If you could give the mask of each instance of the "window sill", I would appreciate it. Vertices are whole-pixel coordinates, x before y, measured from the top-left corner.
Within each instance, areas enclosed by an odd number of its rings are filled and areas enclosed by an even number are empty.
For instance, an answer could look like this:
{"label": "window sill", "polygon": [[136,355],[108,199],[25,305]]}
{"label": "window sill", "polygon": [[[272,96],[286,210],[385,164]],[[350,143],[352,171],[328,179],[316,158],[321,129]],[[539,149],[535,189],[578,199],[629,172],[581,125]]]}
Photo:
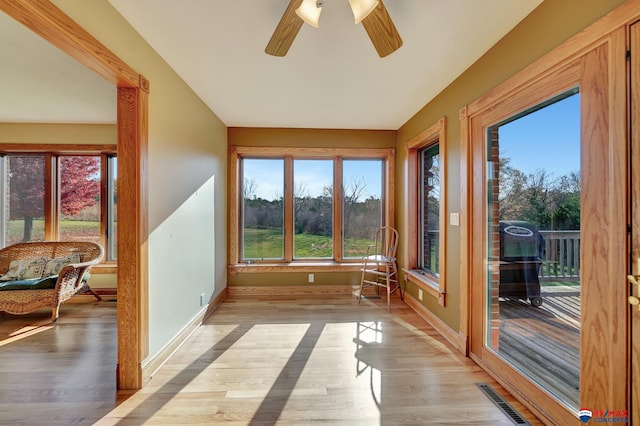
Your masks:
{"label": "window sill", "polygon": [[249,264],[245,263],[229,265],[228,269],[231,276],[235,276],[240,273],[256,273],[279,272],[346,272],[359,271],[363,264],[357,262],[353,263],[329,262],[290,262],[288,263],[255,263]]}
{"label": "window sill", "polygon": [[419,272],[415,270],[409,269],[402,269],[405,274],[405,280],[411,282],[415,284],[420,288],[438,300],[438,304],[444,307],[446,299],[446,293],[440,290],[439,286],[437,281],[428,275]]}

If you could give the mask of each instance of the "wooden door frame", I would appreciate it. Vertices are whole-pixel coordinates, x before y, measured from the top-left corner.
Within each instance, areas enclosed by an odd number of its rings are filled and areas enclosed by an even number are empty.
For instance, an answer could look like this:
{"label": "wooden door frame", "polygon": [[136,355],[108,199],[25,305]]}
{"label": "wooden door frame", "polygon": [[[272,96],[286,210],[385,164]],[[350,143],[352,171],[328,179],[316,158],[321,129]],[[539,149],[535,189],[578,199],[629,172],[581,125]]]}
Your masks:
{"label": "wooden door frame", "polygon": [[[615,257],[598,277],[603,283],[594,293],[590,293],[582,308],[593,311],[596,305],[603,304],[616,313],[610,318],[589,318],[582,334],[592,332],[597,327],[619,345],[626,345],[622,331],[629,318],[622,304],[626,297],[626,289],[622,282],[627,266],[627,242],[620,235],[625,235],[628,216],[626,192],[615,193],[609,189],[627,188],[627,72],[626,55],[628,26],[640,17],[640,2],[628,1],[552,51],[470,104],[460,109],[461,131],[461,190],[462,196],[461,245],[461,327],[460,334],[465,337],[467,353],[500,382],[540,418],[550,422],[575,421],[575,414],[542,391],[535,391],[533,396],[523,394],[521,390],[531,386],[529,380],[517,374],[494,370],[485,360],[497,357],[484,348],[484,324],[478,324],[477,308],[484,306],[484,277],[479,268],[483,268],[483,249],[476,242],[484,240],[484,199],[477,191],[484,192],[484,158],[474,146],[483,135],[478,133],[478,126],[484,125],[482,115],[499,103],[509,103],[523,88],[533,85],[572,63],[580,65],[581,73],[595,63],[605,60],[610,60],[605,76],[588,72],[580,77],[596,84],[606,86],[606,92],[598,99],[587,100],[599,102],[606,107],[606,115],[597,117],[583,116],[581,120],[593,123],[589,129],[595,134],[589,135],[593,142],[606,141],[598,152],[582,161],[606,161],[608,186],[600,195],[606,199],[597,213],[604,224],[602,243]],[[621,369],[629,364],[628,356],[620,356],[620,351],[603,345],[598,351],[588,354],[591,362],[581,365],[591,370],[581,372],[585,392],[581,394],[581,401],[595,409],[606,406],[611,407],[627,397],[626,389],[614,381]],[[590,391],[596,386],[587,375],[598,367],[609,373],[609,381],[598,383],[607,395],[599,395]],[[607,356],[607,365],[596,365],[595,357]],[[608,286],[604,282],[621,284]]]}
{"label": "wooden door frame", "polygon": [[0,0],[0,10],[12,17],[43,38],[103,77],[117,88],[117,116],[118,198],[117,215],[121,219],[118,224],[118,271],[117,276],[118,310],[117,332],[118,346],[117,385],[119,389],[138,389],[142,387],[142,362],[148,355],[148,257],[147,238],[148,234],[147,183],[148,106],[149,82],[130,67],[52,3],[44,0]]}
{"label": "wooden door frame", "polygon": [[[635,78],[631,76],[640,76],[640,23],[636,23],[631,26],[629,34],[630,45],[630,82],[631,102],[629,114],[632,120],[631,125],[631,192],[632,208],[631,213],[632,235],[631,257],[632,267],[631,274],[640,275],[640,226],[640,167],[635,166],[640,164],[640,119],[633,119],[634,114],[637,118],[640,108],[640,78]],[[630,310],[632,324],[629,339],[631,366],[632,374],[628,390],[631,395],[630,420],[631,424],[640,424],[640,373],[640,313],[637,308],[633,306]],[[640,292],[632,285],[630,294],[640,298]],[[638,409],[633,412],[633,408]]]}

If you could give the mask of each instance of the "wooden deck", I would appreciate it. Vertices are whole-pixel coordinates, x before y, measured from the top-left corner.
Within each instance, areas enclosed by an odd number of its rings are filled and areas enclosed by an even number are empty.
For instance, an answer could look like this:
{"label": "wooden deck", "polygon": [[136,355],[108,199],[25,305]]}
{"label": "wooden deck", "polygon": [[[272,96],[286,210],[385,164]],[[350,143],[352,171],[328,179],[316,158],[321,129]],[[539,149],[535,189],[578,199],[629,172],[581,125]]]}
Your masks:
{"label": "wooden deck", "polygon": [[500,313],[501,325],[499,343],[499,353],[535,381],[545,388],[549,389],[561,399],[575,407],[579,406],[580,330],[580,287],[542,287],[543,306],[534,309],[528,302],[510,299],[500,300]]}

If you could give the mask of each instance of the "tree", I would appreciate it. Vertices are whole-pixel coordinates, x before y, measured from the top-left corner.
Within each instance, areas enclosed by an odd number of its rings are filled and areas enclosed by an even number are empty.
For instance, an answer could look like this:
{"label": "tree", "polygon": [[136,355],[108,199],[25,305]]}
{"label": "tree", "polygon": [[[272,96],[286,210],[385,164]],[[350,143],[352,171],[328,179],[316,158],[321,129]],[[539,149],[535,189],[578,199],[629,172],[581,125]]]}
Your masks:
{"label": "tree", "polygon": [[257,187],[257,183],[252,179],[245,178],[244,180],[243,189],[243,198],[246,200],[251,199],[255,199],[256,197]]}
{"label": "tree", "polygon": [[499,201],[500,213],[500,220],[521,220],[529,222],[545,230],[574,230],[580,228],[580,177],[579,172],[573,172],[555,179],[543,168],[527,174],[510,166],[508,158],[502,158],[500,162]]}
{"label": "tree", "polygon": [[554,203],[556,207],[551,217],[553,229],[559,229],[576,230],[580,229],[580,198],[581,184],[579,172],[572,172],[568,175],[562,176],[558,183],[558,190],[554,195]]}
{"label": "tree", "polygon": [[332,236],[332,225],[333,187],[330,185],[323,186],[321,195],[314,197],[309,196],[305,183],[301,183],[294,188],[294,204],[295,208],[294,215],[294,224],[296,234],[310,234],[328,236]]}
{"label": "tree", "polygon": [[[23,242],[32,240],[33,218],[44,217],[45,181],[45,155],[10,155],[9,160],[9,188],[10,218],[14,219],[20,217],[24,218]],[[63,215],[74,215],[86,208],[93,206],[99,202],[100,188],[100,161],[99,157],[76,156],[72,157],[60,157],[60,210]]]}
{"label": "tree", "polygon": [[62,214],[69,216],[75,215],[86,208],[93,206],[99,202],[100,190],[100,183],[99,179],[100,167],[100,159],[96,157],[80,156],[62,157],[60,160],[60,207]]}
{"label": "tree", "polygon": [[365,239],[372,238],[375,231],[380,225],[381,200],[371,195],[367,198],[363,200],[363,195],[368,186],[365,177],[355,177],[349,182],[345,183],[343,190],[343,207],[344,239]]}
{"label": "tree", "polygon": [[45,157],[40,155],[25,156],[13,155],[8,157],[9,161],[8,174],[9,172],[10,190],[9,196],[10,208],[10,218],[23,217],[24,221],[23,241],[30,241],[33,224],[33,218],[44,216],[44,190],[45,186],[44,169],[44,163]]}

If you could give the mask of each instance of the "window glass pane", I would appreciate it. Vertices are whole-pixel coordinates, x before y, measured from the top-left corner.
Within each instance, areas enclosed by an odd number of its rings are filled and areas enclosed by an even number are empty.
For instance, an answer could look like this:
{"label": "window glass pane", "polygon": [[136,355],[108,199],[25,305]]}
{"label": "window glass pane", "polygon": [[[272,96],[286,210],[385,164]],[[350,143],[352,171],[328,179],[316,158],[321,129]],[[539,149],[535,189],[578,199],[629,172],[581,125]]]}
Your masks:
{"label": "window glass pane", "polygon": [[243,159],[241,163],[242,172],[241,176],[243,201],[242,208],[242,259],[246,260],[263,259],[283,259],[284,253],[284,159]]}
{"label": "window glass pane", "polygon": [[343,160],[343,258],[361,258],[366,255],[367,246],[374,243],[375,230],[382,225],[382,196],[383,174],[383,160],[379,159],[369,160]]}
{"label": "window glass pane", "polygon": [[4,210],[3,221],[5,245],[10,245],[25,241],[43,241],[45,236],[44,212],[45,204],[45,155],[7,155],[6,160],[5,179],[6,185],[4,191],[6,203]]}
{"label": "window glass pane", "polygon": [[435,144],[418,151],[419,183],[419,226],[417,227],[419,235],[418,242],[419,248],[418,268],[430,273],[438,277],[439,273],[440,211],[440,175],[439,152],[439,144]]}
{"label": "window glass pane", "polygon": [[59,221],[59,240],[90,241],[100,243],[101,204],[100,200],[101,156],[59,156],[59,186],[60,190]]}
{"label": "window glass pane", "polygon": [[579,408],[580,368],[580,196],[581,189],[580,160],[580,94],[573,90],[489,128],[487,136],[487,226],[486,230],[487,252],[487,295],[488,313],[486,318],[487,344],[502,358],[561,400],[575,408]]}
{"label": "window glass pane", "polygon": [[333,160],[294,160],[294,258],[333,258]]}
{"label": "window glass pane", "polygon": [[107,260],[117,260],[117,157],[113,156],[108,158],[108,165],[107,174],[108,178],[107,187],[107,240],[106,254]]}

